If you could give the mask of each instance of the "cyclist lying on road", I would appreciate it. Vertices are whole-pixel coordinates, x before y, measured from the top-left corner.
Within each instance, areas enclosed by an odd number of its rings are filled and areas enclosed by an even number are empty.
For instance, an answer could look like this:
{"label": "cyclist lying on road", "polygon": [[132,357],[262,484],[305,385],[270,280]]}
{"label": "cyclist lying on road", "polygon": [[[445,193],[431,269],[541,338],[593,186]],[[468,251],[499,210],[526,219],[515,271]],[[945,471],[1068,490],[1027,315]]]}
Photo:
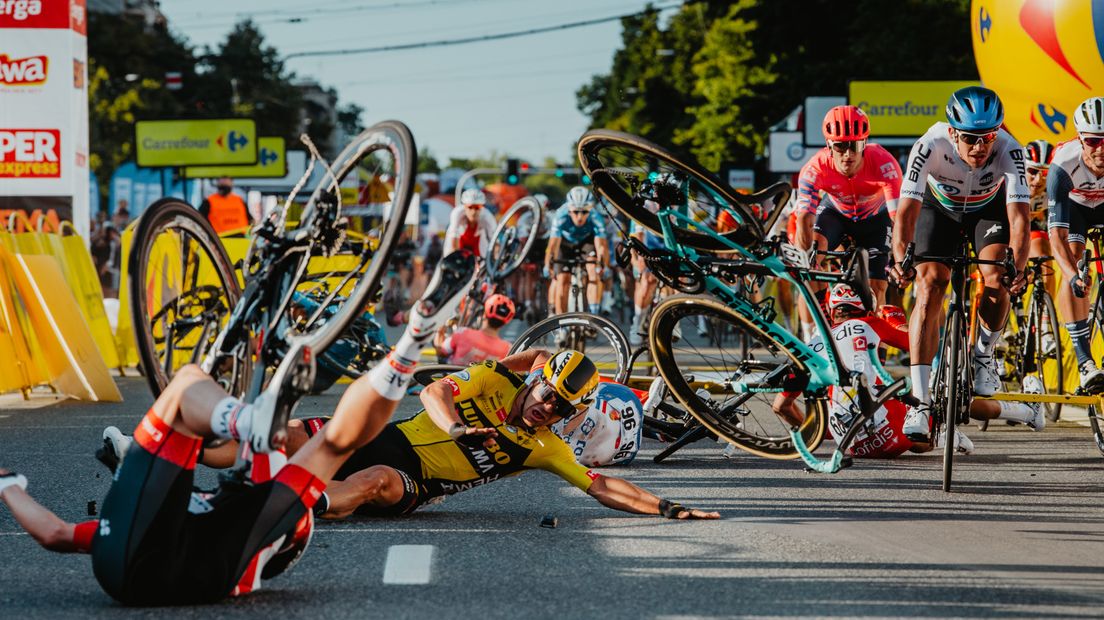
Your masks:
{"label": "cyclist lying on road", "polygon": [[[426,408],[408,420],[390,423],[373,442],[356,451],[336,474],[316,512],[327,519],[340,519],[352,514],[367,516],[401,516],[453,494],[531,469],[542,469],[556,474],[609,507],[633,513],[659,515],[671,518],[716,519],[720,514],[691,509],[658,497],[627,481],[595,472],[577,462],[572,449],[549,428],[588,409],[599,382],[597,368],[580,352],[565,350],[551,357],[546,350],[529,350],[508,357],[501,362],[487,361],[448,376],[423,389],[421,399]],[[288,451],[293,454],[299,445],[309,445],[330,423],[328,418],[309,418],[289,423]],[[230,445],[205,453],[202,462],[211,467],[227,467],[232,462],[235,449]]]}
{"label": "cyclist lying on road", "polygon": [[[290,364],[251,405],[232,397],[196,365],[181,367],[140,423],[102,506],[101,518],[76,525],[64,521],[26,494],[27,478],[0,468],[0,498],[23,528],[49,551],[91,553],[94,574],[106,593],[124,604],[155,605],[210,602],[256,590],[261,581],[287,570],[307,548],[313,525],[312,511],[334,473],[353,451],[374,439],[394,411],[412,377],[418,354],[441,320],[452,315],[475,274],[472,255],[458,253],[443,261],[426,296],[415,305],[410,325],[386,360],[349,386],[325,430],[300,447],[287,463],[278,445],[289,408],[313,379],[313,356],[306,352],[308,382],[292,386],[299,369]],[[254,452],[253,485],[224,486],[209,502],[195,502],[192,493],[194,470],[204,440],[216,438],[247,441]]]}
{"label": "cyclist lying on road", "polygon": [[[880,317],[869,314],[865,309],[859,296],[847,285],[837,284],[830,291],[828,305],[833,337],[843,358],[843,365],[850,371],[864,372],[871,386],[884,386],[883,378],[889,376],[879,360],[878,349],[881,344],[904,349],[909,343],[904,311],[894,306],[884,306]],[[931,449],[931,445],[908,440],[903,431],[905,405],[896,399],[891,399],[875,413],[871,424],[859,431],[847,452],[854,457],[893,458],[907,451],[924,452]],[[974,399],[969,414],[976,419],[1004,419],[1025,424],[1037,432],[1045,427],[1046,420],[1039,403],[1023,403]],[[857,397],[850,388],[835,386],[830,389],[829,426],[834,436],[842,438],[858,413]],[[806,381],[795,377],[775,399],[773,406],[775,413],[791,424],[800,424],[805,415],[795,406]],[[1030,374],[1024,381],[1023,393],[1041,393],[1042,385],[1038,377]],[[956,430],[956,450],[967,453],[973,452],[973,444],[964,434]],[[818,335],[809,341],[810,347],[819,352],[825,351]]]}

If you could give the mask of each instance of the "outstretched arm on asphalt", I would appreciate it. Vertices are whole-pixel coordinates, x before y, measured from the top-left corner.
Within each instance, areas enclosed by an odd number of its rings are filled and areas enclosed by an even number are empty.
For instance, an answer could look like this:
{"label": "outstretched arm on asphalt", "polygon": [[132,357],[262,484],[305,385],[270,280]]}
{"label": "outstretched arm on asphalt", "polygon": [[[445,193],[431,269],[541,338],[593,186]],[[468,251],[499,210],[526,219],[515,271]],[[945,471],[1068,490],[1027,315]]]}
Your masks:
{"label": "outstretched arm on asphalt", "polygon": [[680,504],[662,499],[646,490],[620,478],[602,475],[595,480],[587,492],[602,504],[607,507],[627,512],[639,514],[661,515],[673,519],[719,519],[719,512],[709,512],[685,507]]}
{"label": "outstretched arm on asphalt", "polygon": [[[23,529],[43,547],[56,552],[78,552],[82,550],[74,543],[76,526],[63,520],[33,499],[22,487],[16,484],[11,484],[0,489],[0,501],[7,505],[13,516]],[[7,470],[0,468],[0,480],[14,475]]]}

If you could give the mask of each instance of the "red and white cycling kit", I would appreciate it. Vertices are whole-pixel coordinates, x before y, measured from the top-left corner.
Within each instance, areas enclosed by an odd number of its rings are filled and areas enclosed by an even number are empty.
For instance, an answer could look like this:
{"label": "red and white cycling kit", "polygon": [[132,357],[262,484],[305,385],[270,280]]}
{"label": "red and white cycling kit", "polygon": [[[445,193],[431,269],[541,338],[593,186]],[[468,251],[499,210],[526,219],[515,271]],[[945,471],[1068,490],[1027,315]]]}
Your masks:
{"label": "red and white cycling kit", "polygon": [[1048,171],[1047,192],[1049,211],[1048,228],[1068,228],[1068,242],[1085,243],[1087,228],[1104,225],[1104,209],[1099,209],[1104,202],[1104,177],[1099,177],[1087,167],[1082,158],[1082,148],[1080,140],[1072,140],[1059,145],[1055,150],[1053,159]]}
{"label": "red and white cycling kit", "polygon": [[882,146],[868,143],[863,152],[863,163],[861,169],[852,177],[843,176],[835,167],[830,149],[826,147],[802,167],[798,183],[797,200],[797,209],[809,213],[817,213],[819,207],[831,208],[852,221],[859,221],[874,215],[886,207],[890,214],[894,213],[900,193],[902,180],[901,169],[896,159]]}
{"label": "red and white cycling kit", "polygon": [[[883,344],[908,351],[908,333],[896,328],[888,321],[875,315],[842,321],[831,330],[844,365],[848,370],[864,373],[871,387],[885,385],[883,378],[888,376],[878,359],[878,349]],[[913,444],[902,432],[906,407],[899,400],[891,399],[876,412],[871,423],[860,429],[848,450],[851,456],[873,458],[893,458],[910,449]],[[857,396],[851,388],[832,386],[829,390],[829,426],[834,437],[842,437],[859,411]],[[817,334],[808,343],[814,351],[823,354],[825,345]]]}
{"label": "red and white cycling kit", "polygon": [[449,254],[459,249],[467,249],[479,256],[486,256],[497,226],[497,222],[494,215],[486,208],[479,209],[478,221],[474,225],[466,218],[465,207],[455,207],[450,215],[450,221],[446,234],[444,244],[444,254]]}

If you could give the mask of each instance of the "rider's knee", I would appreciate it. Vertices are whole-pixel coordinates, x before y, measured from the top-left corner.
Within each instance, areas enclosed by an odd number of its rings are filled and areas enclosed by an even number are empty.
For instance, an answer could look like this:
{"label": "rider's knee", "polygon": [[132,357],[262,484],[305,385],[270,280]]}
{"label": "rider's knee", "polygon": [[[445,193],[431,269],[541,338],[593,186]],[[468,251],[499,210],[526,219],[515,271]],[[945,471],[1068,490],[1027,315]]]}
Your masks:
{"label": "rider's knee", "polygon": [[390,482],[389,467],[378,465],[354,473],[345,480],[352,485],[360,504],[379,499],[385,498],[391,486]]}
{"label": "rider's knee", "polygon": [[949,277],[943,274],[936,272],[927,272],[918,275],[916,279],[917,295],[918,299],[927,299],[932,300],[937,299],[941,301],[944,293],[949,282]]}

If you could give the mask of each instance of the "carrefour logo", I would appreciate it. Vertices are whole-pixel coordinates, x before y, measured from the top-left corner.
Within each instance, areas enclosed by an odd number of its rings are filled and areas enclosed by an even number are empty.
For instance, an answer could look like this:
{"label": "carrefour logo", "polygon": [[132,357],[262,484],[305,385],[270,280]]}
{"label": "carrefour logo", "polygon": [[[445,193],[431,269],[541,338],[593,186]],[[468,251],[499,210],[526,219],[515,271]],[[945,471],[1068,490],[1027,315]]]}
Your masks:
{"label": "carrefour logo", "polygon": [[248,137],[236,131],[232,130],[225,134],[221,135],[217,138],[216,143],[220,148],[228,148],[231,152],[235,152],[244,147],[249,143]]}
{"label": "carrefour logo", "polygon": [[25,86],[40,85],[46,83],[48,68],[48,57],[43,55],[21,58],[12,58],[5,54],[0,54],[0,85]]}

